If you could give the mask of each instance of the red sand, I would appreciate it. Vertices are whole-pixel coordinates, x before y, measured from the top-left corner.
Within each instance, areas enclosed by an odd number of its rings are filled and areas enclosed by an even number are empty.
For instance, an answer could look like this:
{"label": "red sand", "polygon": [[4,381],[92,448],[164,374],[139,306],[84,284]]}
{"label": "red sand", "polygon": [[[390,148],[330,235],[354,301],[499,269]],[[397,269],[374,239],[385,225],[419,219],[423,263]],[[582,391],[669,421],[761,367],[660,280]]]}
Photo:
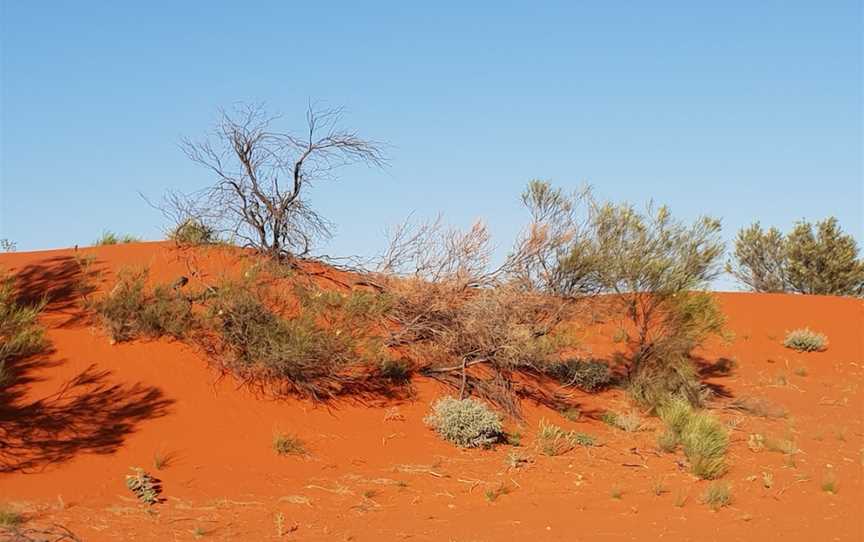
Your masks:
{"label": "red sand", "polygon": [[[448,392],[433,382],[417,380],[415,400],[374,405],[345,400],[327,407],[299,400],[275,401],[253,396],[228,379],[218,380],[203,358],[186,345],[166,340],[111,345],[103,333],[77,319],[76,298],[66,289],[77,269],[70,250],[0,255],[0,268],[25,274],[28,290],[56,293],[44,317],[55,352],[33,363],[23,395],[1,415],[5,425],[36,431],[25,441],[1,446],[0,503],[24,511],[32,525],[63,524],[85,541],[132,540],[416,540],[420,541],[563,540],[801,540],[863,540],[864,394],[864,304],[859,300],[816,296],[717,294],[736,339],[705,349],[705,360],[735,359],[732,375],[710,377],[708,382],[732,397],[763,397],[789,411],[785,419],[758,418],[728,410],[715,411],[720,418],[734,424],[726,480],[732,486],[733,504],[716,512],[699,501],[709,482],[697,480],[677,463],[684,457],[656,452],[657,419],[646,418],[647,430],[633,434],[617,431],[590,417],[574,423],[541,406],[526,404],[523,447],[464,451],[446,444],[422,424],[432,399]],[[189,254],[163,243],[101,247],[79,251],[96,255],[100,268],[114,270],[124,265],[149,265],[155,280],[171,280],[193,268],[213,276],[242,268],[226,250],[193,253],[197,263],[187,266]],[[533,450],[533,438],[540,418],[597,436],[605,446],[578,449],[560,457],[544,457]],[[139,505],[124,486],[124,476],[137,465],[162,479],[165,502],[149,509]],[[828,351],[803,355],[781,347],[786,330],[805,326],[829,335]],[[622,392],[615,390],[595,395],[571,393],[584,412],[631,409]],[[790,457],[770,451],[752,452],[747,444],[750,433],[793,439],[800,452]],[[310,453],[304,457],[276,457],[270,444],[275,431],[291,433],[303,439]],[[532,458],[519,469],[508,468],[507,457],[514,450]],[[835,478],[839,492],[833,495],[821,490],[826,476]],[[503,485],[510,490],[490,503],[484,494]],[[156,452],[171,458],[164,470],[152,466]],[[666,490],[658,497],[652,489],[659,483]]]}

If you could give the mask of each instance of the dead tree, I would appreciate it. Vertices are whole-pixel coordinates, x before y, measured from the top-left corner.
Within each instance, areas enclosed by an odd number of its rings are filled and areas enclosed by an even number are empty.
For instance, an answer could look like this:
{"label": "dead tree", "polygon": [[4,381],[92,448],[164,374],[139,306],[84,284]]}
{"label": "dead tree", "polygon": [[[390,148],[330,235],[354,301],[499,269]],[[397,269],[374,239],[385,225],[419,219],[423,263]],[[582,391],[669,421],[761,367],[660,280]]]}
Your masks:
{"label": "dead tree", "polygon": [[213,184],[190,194],[168,193],[162,209],[180,223],[185,220],[196,220],[241,245],[278,258],[307,255],[315,242],[331,235],[331,223],[308,204],[308,188],[318,182],[333,179],[338,168],[359,163],[382,168],[386,163],[381,144],[359,137],[355,132],[343,130],[338,126],[343,110],[307,108],[306,129],[302,136],[278,131],[272,127],[279,117],[267,114],[261,105],[242,105],[230,111],[222,110],[214,135],[202,141],[182,140],[181,148],[192,161],[207,168],[216,177]]}

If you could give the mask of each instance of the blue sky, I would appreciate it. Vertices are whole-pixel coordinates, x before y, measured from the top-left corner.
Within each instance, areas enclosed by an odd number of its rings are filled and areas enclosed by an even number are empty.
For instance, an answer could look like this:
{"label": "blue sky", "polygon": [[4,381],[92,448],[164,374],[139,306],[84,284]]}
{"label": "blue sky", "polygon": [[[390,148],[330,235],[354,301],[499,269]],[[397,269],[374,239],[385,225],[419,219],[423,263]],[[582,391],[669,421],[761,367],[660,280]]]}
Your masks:
{"label": "blue sky", "polygon": [[862,2],[564,2],[560,3],[454,2],[293,3],[289,2],[30,2],[6,0],[2,3],[2,96],[0,100],[0,237],[16,240],[20,251],[91,243],[105,229],[157,239],[165,225],[161,216],[140,199],[138,191],[156,199],[169,187],[188,191],[208,183],[207,173],[189,162],[176,146],[182,136],[201,136],[212,126],[217,108],[238,101],[263,101],[285,115],[286,127],[299,126],[308,99],[346,107],[345,125],[391,144],[388,170],[345,169],[339,182],[315,187],[311,200],[338,225],[335,238],[322,250],[331,254],[373,254],[383,245],[383,229],[413,212],[426,217],[442,211],[453,224],[466,225],[475,217],[485,218],[501,245],[507,245],[524,220],[517,196],[529,178],[544,178],[566,187],[589,181],[603,197],[640,203],[649,198],[670,204],[674,214],[689,219],[705,212],[722,218],[727,239],[754,219],[786,229],[796,220],[836,215],[845,229],[862,239]]}

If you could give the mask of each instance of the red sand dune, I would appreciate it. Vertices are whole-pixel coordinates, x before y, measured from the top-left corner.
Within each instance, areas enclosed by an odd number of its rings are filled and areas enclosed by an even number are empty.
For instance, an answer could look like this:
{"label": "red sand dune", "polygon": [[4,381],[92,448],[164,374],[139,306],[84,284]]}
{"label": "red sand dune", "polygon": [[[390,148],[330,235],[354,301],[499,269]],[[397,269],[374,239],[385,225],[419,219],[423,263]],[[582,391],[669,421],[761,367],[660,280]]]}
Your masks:
{"label": "red sand dune", "polygon": [[[616,430],[589,416],[575,423],[542,406],[526,404],[523,446],[516,449],[532,460],[516,470],[506,463],[513,447],[462,451],[440,440],[422,421],[433,399],[448,392],[437,383],[418,379],[416,399],[377,404],[343,400],[327,407],[300,400],[276,401],[254,396],[227,378],[220,380],[192,348],[168,339],[111,345],[104,334],[81,320],[71,286],[78,268],[69,250],[0,255],[0,267],[21,275],[29,292],[49,293],[52,300],[43,318],[55,351],[31,363],[20,396],[0,414],[8,440],[0,445],[0,502],[25,511],[32,524],[63,524],[85,541],[134,540],[415,540],[420,541],[565,540],[770,540],[803,541],[862,540],[862,467],[864,463],[864,380],[864,305],[860,300],[816,296],[717,294],[736,338],[729,344],[715,344],[700,354],[707,360],[734,359],[737,366],[730,375],[708,376],[708,381],[729,397],[761,397],[788,410],[787,418],[758,418],[719,408],[715,414],[734,425],[726,480],[732,485],[733,505],[715,512],[699,501],[707,485],[678,465],[683,456],[656,452],[657,419],[646,418],[647,430],[631,434]],[[243,267],[228,251],[183,252],[163,242],[92,248],[78,252],[95,254],[100,269],[115,270],[125,265],[149,265],[155,280],[171,280],[193,268],[211,277]],[[605,445],[550,458],[534,453],[533,438],[541,418],[597,436]],[[149,510],[136,502],[124,485],[124,476],[137,465],[162,479],[165,501]],[[781,347],[786,330],[805,326],[821,331],[831,339],[827,352],[802,354]],[[624,394],[616,389],[594,395],[571,392],[584,413],[631,409]],[[800,451],[792,456],[747,448],[750,433],[793,440]],[[296,434],[310,451],[305,457],[275,455],[270,444],[276,430]],[[826,476],[835,478],[839,492],[833,495],[821,490]],[[162,471],[152,467],[156,452],[171,458]],[[484,494],[502,486],[510,490],[491,502]]]}

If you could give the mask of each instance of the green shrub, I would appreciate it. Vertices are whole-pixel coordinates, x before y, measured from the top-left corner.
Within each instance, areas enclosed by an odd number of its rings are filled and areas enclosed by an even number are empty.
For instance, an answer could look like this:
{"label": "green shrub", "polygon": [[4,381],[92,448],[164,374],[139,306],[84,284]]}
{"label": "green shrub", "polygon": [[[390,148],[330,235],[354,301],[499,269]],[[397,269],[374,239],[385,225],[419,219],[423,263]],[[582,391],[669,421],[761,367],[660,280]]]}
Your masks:
{"label": "green shrub", "polygon": [[502,424],[500,416],[488,408],[485,403],[471,398],[459,400],[453,397],[446,397],[438,400],[433,406],[432,411],[425,419],[425,423],[437,431],[442,438],[461,447],[475,447],[488,446],[500,440],[503,435]]}
{"label": "green shrub", "polygon": [[218,241],[217,235],[214,229],[197,219],[190,218],[182,222],[169,231],[168,238],[180,244],[196,246],[214,243]]}
{"label": "green shrub", "polygon": [[631,411],[622,415],[608,410],[601,415],[601,420],[608,425],[627,432],[637,432],[642,426],[642,418],[636,411]]}
{"label": "green shrub", "polygon": [[541,419],[539,423],[536,445],[539,452],[548,456],[556,456],[564,454],[568,452],[577,446],[581,446],[590,447],[596,445],[596,440],[590,435],[574,431],[567,431],[556,425],[549,423],[545,419]]}
{"label": "green shrub", "polygon": [[118,235],[113,232],[106,230],[99,239],[97,239],[93,244],[97,246],[114,245],[121,243],[131,243],[140,241],[140,238],[129,234]]}
{"label": "green shrub", "polygon": [[109,293],[95,302],[94,307],[100,317],[102,324],[110,333],[112,340],[119,342],[128,341],[140,336],[158,337],[168,335],[178,338],[185,336],[193,325],[193,316],[191,303],[172,288],[165,285],[158,285],[148,294],[145,286],[148,274],[147,269],[124,269],[118,272],[117,282]]}
{"label": "green shrub", "polygon": [[729,506],[732,501],[730,486],[726,482],[715,481],[708,486],[703,496],[702,501],[716,511],[723,507]]}
{"label": "green shrub", "polygon": [[406,360],[396,360],[387,358],[381,361],[379,367],[379,371],[381,376],[391,381],[403,383],[411,379],[411,366]]}
{"label": "green shrub", "polygon": [[302,455],[306,452],[304,444],[299,438],[289,435],[281,433],[274,434],[272,446],[275,452],[279,455]]}
{"label": "green shrub", "polygon": [[599,391],[609,386],[613,380],[613,376],[608,365],[600,361],[592,360],[571,359],[550,365],[547,373],[559,381],[569,386],[575,386],[587,392]]}
{"label": "green shrub", "polygon": [[0,389],[10,383],[11,376],[7,363],[25,357],[38,353],[47,347],[47,341],[45,337],[44,330],[38,323],[38,317],[45,303],[30,306],[19,303],[15,293],[14,279],[0,272]]}
{"label": "green shrub", "polygon": [[729,440],[727,431],[720,422],[708,414],[701,412],[694,412],[680,436],[682,447],[690,463],[693,474],[704,479],[714,479],[724,474],[726,470],[725,455],[728,448]]}
{"label": "green shrub", "polygon": [[793,330],[787,333],[783,343],[785,347],[799,351],[807,352],[822,351],[827,350],[828,341],[827,337],[823,334],[815,332],[807,328]]}
{"label": "green shrub", "polygon": [[716,418],[704,412],[694,410],[684,398],[674,398],[666,401],[657,408],[658,415],[666,426],[666,431],[658,438],[658,444],[663,451],[673,451],[679,442],[689,461],[693,474],[703,479],[713,479],[722,475],[726,470],[725,456],[729,442],[728,432]]}
{"label": "green shrub", "polygon": [[0,527],[9,528],[13,528],[18,527],[24,523],[24,519],[23,515],[16,511],[4,506],[5,507],[0,507]]}
{"label": "green shrub", "polygon": [[159,481],[140,468],[132,468],[133,473],[126,476],[126,486],[136,497],[140,501],[145,504],[152,505],[158,503],[160,499],[161,487]]}

